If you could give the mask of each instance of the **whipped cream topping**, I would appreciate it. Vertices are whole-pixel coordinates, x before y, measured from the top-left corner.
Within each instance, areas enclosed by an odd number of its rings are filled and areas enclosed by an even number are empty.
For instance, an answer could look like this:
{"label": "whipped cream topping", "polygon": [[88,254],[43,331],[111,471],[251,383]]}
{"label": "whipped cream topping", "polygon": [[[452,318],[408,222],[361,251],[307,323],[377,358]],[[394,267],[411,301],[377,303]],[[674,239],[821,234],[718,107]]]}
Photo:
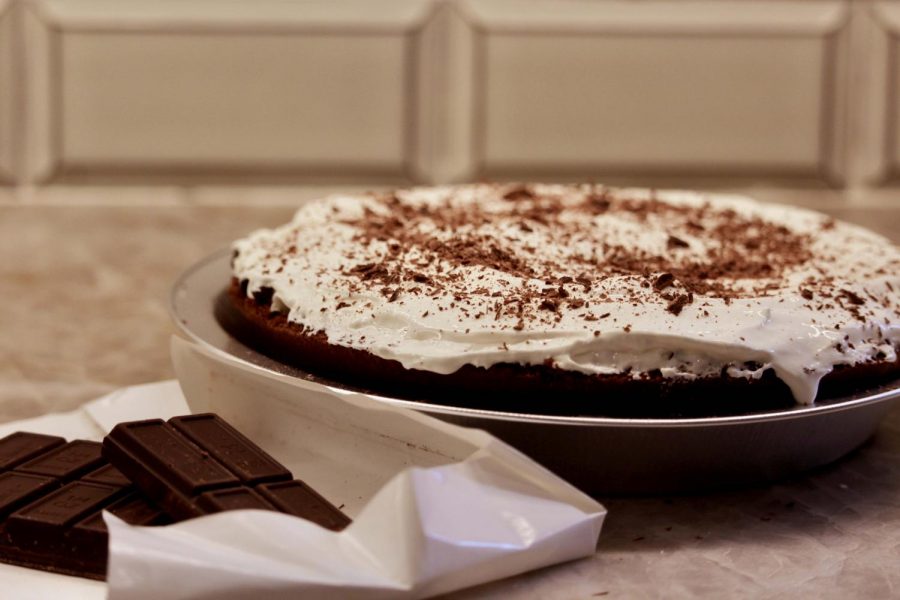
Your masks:
{"label": "whipped cream topping", "polygon": [[255,232],[234,243],[233,275],[246,284],[248,295],[271,294],[272,307],[309,332],[324,332],[329,342],[399,361],[404,367],[448,374],[467,364],[486,367],[499,363],[544,364],[589,374],[623,374],[694,379],[707,376],[758,378],[769,368],[790,387],[798,403],[813,403],[820,379],[838,365],[895,360],[900,334],[900,249],[870,231],[803,209],[758,203],[742,197],[688,192],[559,185],[478,185],[403,190],[385,194],[337,195],[302,206],[289,225]]}

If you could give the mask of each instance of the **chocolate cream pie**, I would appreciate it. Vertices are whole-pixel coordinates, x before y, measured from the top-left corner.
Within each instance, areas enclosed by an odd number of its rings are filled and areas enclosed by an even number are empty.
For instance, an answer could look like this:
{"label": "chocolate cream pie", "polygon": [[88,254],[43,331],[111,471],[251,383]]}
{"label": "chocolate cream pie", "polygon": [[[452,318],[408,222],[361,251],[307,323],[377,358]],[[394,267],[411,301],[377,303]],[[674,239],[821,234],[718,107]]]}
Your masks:
{"label": "chocolate cream pie", "polygon": [[811,211],[759,203],[735,196],[580,185],[496,185],[481,184],[335,196],[303,205],[289,225],[255,232],[233,244],[233,278],[221,320],[231,333],[255,349],[316,374],[381,394],[484,408],[554,414],[660,417],[733,414],[810,403],[868,388],[900,376],[900,250],[876,234]]}

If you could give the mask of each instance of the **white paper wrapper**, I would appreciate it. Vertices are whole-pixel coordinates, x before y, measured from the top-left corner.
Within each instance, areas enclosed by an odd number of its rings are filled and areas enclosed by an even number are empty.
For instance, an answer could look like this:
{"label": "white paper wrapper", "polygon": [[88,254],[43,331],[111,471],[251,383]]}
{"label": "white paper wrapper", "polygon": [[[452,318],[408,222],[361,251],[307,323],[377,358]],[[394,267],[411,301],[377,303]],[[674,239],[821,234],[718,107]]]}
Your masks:
{"label": "white paper wrapper", "polygon": [[[605,512],[602,506],[513,449],[484,432],[457,427],[411,411],[389,407],[359,394],[337,394],[317,385],[224,362],[199,347],[174,338],[173,361],[192,412],[215,409],[355,519],[343,533],[330,532],[302,519],[265,511],[238,511],[222,513],[165,527],[132,527],[107,514],[110,536],[109,599],[149,598],[420,598],[443,593],[594,553]],[[174,381],[122,389],[75,412],[1,425],[0,435],[19,430],[43,431],[71,438],[99,439],[117,422],[191,412]],[[0,565],[5,597],[56,597],[101,598],[105,589],[101,583]]]}
{"label": "white paper wrapper", "polygon": [[191,409],[217,411],[286,464],[292,471],[354,517],[354,523],[341,533],[330,532],[308,522],[280,514],[252,511],[222,513],[163,528],[136,528],[110,518],[111,554],[109,577],[110,599],[198,597],[219,598],[279,597],[366,598],[428,597],[594,553],[605,512],[602,506],[513,449],[484,432],[457,427],[412,411],[390,407],[359,394],[339,394],[319,385],[265,372],[251,365],[236,364],[198,346],[173,337],[173,363]]}

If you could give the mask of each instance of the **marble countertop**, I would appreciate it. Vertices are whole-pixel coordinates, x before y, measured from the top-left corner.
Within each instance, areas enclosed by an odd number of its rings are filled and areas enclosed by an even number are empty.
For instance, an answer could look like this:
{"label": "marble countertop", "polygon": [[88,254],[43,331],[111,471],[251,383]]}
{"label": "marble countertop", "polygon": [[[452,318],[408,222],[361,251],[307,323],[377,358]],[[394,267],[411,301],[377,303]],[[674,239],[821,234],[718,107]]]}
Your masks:
{"label": "marble countertop", "polygon": [[[253,190],[232,190],[208,196],[169,189],[94,192],[80,190],[25,197],[0,194],[0,294],[9,300],[0,317],[0,422],[70,409],[118,387],[172,377],[167,341],[173,330],[167,312],[168,289],[176,276],[192,263],[255,227],[280,224],[292,214],[289,191],[276,194],[280,201],[261,201]],[[772,486],[717,493],[659,498],[601,498],[610,512],[595,556],[476,588],[455,596],[469,598],[645,598],[705,595],[719,597],[889,597],[900,593],[900,412],[894,409],[870,442],[838,463]],[[831,201],[821,208],[835,216],[867,226],[900,242],[900,197],[890,201],[856,205]]]}

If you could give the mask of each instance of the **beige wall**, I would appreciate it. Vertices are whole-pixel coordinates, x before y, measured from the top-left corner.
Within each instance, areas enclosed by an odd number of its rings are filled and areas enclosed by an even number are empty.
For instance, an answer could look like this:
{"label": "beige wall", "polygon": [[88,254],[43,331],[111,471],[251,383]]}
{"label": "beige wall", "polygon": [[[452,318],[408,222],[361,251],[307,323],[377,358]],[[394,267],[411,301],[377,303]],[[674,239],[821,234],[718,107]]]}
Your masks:
{"label": "beige wall", "polygon": [[900,2],[821,0],[335,0],[331,2],[296,0],[0,0],[0,181],[6,183],[246,179],[334,182],[440,182],[484,178],[637,180],[684,183],[710,181],[855,188],[892,186],[900,169],[899,68]]}

